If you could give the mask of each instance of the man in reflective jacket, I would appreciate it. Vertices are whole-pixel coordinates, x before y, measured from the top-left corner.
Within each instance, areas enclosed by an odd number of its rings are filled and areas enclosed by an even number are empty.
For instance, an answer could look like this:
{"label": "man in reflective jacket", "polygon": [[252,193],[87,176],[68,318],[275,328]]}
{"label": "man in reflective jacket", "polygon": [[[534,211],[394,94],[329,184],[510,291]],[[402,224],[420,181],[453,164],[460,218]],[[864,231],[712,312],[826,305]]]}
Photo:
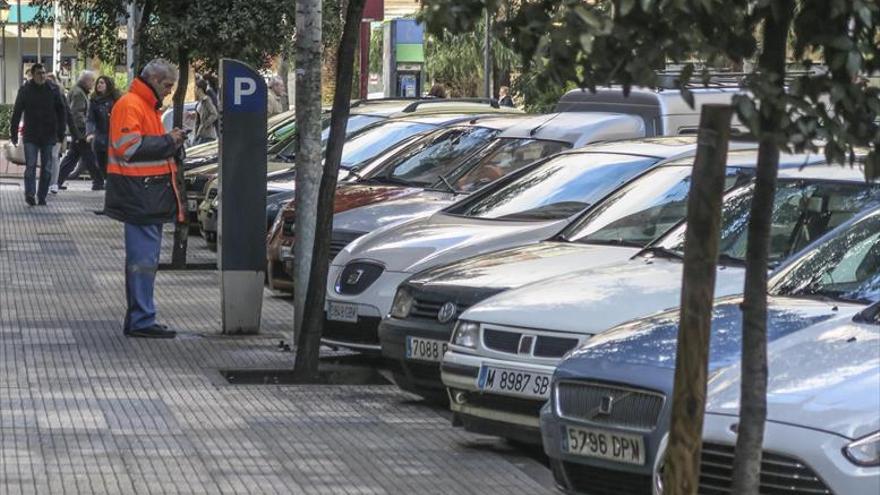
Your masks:
{"label": "man in reflective jacket", "polygon": [[156,323],[156,312],[153,299],[154,283],[159,260],[163,223],[182,221],[184,212],[176,182],[177,166],[174,158],[185,139],[185,132],[177,128],[165,134],[160,114],[163,99],[169,95],[176,84],[178,73],[175,66],[166,61],[158,59],[148,63],[132,83],[128,93],[119,99],[111,112],[105,204],[105,214],[124,223],[126,259],[126,286],[127,310],[124,325],[124,334],[133,337],[156,338],[174,338],[176,333],[164,326]]}

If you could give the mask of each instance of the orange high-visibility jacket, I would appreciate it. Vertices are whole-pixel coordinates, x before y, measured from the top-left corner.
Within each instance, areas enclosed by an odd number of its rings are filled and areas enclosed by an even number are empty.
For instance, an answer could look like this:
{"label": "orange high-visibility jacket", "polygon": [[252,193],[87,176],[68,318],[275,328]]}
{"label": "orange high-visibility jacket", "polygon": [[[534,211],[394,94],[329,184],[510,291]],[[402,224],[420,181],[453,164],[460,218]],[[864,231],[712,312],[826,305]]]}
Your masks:
{"label": "orange high-visibility jacket", "polygon": [[135,78],[129,91],[117,101],[112,110],[110,119],[107,174],[107,190],[105,196],[105,211],[107,215],[120,221],[137,224],[150,224],[183,221],[184,212],[176,182],[177,166],[174,158],[178,147],[162,125],[160,112],[161,102],[154,90],[142,78]]}

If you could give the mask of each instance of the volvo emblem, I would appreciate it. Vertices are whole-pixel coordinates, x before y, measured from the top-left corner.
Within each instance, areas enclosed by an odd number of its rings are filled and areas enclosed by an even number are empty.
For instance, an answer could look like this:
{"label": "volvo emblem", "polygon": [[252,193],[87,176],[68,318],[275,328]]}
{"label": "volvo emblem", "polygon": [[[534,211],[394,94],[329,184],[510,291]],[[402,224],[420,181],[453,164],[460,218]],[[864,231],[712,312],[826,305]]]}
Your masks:
{"label": "volvo emblem", "polygon": [[530,354],[532,350],[532,346],[535,338],[533,335],[522,335],[518,347],[518,354]]}
{"label": "volvo emblem", "polygon": [[346,285],[355,285],[359,282],[361,278],[364,273],[364,269],[356,269],[351,273],[349,274],[346,280]]}
{"label": "volvo emblem", "polygon": [[457,312],[457,308],[455,304],[451,302],[445,302],[440,308],[437,315],[437,320],[441,323],[446,323],[452,320],[455,316]]}
{"label": "volvo emblem", "polygon": [[598,415],[610,416],[612,412],[614,400],[614,397],[610,395],[601,398],[598,410]]}

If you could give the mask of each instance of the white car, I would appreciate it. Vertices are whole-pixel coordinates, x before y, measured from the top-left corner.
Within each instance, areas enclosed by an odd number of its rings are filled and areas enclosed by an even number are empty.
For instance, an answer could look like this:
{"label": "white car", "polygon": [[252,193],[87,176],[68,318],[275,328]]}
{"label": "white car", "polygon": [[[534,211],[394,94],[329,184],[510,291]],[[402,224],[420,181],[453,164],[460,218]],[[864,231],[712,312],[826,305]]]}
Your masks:
{"label": "white car", "polygon": [[610,192],[665,159],[692,154],[695,148],[693,138],[667,144],[632,142],[600,145],[562,153],[511,174],[437,213],[381,229],[355,240],[339,253],[330,266],[327,291],[327,320],[323,333],[325,342],[364,350],[379,351],[378,326],[381,318],[389,313],[398,285],[415,273],[436,266],[491,251],[543,241],[557,234]]}
{"label": "white car", "polygon": [[[539,442],[538,411],[549,395],[549,387],[535,388],[535,384],[547,384],[560,358],[587,338],[629,320],[677,306],[679,302],[683,260],[684,228],[684,224],[628,261],[548,279],[494,296],[470,308],[462,314],[441,365],[441,377],[450,394],[452,410],[467,429]],[[863,172],[857,168],[831,167],[814,161],[809,167],[781,169],[774,204],[770,254],[771,263],[780,263],[827,231],[846,221],[880,193],[878,186],[865,184]],[[740,293],[743,285],[747,224],[751,195],[751,186],[729,193],[722,209],[723,222],[715,293],[718,297]],[[806,155],[782,156],[781,163],[808,162]],[[514,382],[488,379],[502,374],[515,377]]]}
{"label": "white car", "polygon": [[[880,494],[880,304],[874,304],[854,317],[843,317],[816,325],[773,342],[768,348],[769,378],[761,476],[761,492],[770,491],[773,486],[783,486],[792,493]],[[702,449],[701,490],[729,489],[739,410],[740,366],[734,365],[713,376],[708,390]]]}

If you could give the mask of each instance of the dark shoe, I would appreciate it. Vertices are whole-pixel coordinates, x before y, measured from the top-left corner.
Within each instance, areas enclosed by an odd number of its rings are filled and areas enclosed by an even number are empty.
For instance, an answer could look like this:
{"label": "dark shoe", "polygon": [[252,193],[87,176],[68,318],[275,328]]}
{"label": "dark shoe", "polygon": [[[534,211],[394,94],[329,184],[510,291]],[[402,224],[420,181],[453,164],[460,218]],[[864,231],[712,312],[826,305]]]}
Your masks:
{"label": "dark shoe", "polygon": [[105,186],[102,184],[98,185],[93,185],[91,190],[94,191],[101,191],[105,190]]}
{"label": "dark shoe", "polygon": [[63,185],[58,186],[58,189],[61,190],[66,190],[68,189],[67,186]]}
{"label": "dark shoe", "polygon": [[124,334],[129,337],[136,338],[169,339],[172,339],[176,337],[176,332],[167,328],[166,326],[157,324],[152,326],[141,329],[125,330]]}
{"label": "dark shoe", "polygon": [[26,196],[25,199],[26,203],[30,206],[34,206],[36,203],[35,198],[31,196]]}
{"label": "dark shoe", "polygon": [[46,206],[47,204],[46,200],[44,197],[43,199],[39,199],[37,204],[40,206]]}

